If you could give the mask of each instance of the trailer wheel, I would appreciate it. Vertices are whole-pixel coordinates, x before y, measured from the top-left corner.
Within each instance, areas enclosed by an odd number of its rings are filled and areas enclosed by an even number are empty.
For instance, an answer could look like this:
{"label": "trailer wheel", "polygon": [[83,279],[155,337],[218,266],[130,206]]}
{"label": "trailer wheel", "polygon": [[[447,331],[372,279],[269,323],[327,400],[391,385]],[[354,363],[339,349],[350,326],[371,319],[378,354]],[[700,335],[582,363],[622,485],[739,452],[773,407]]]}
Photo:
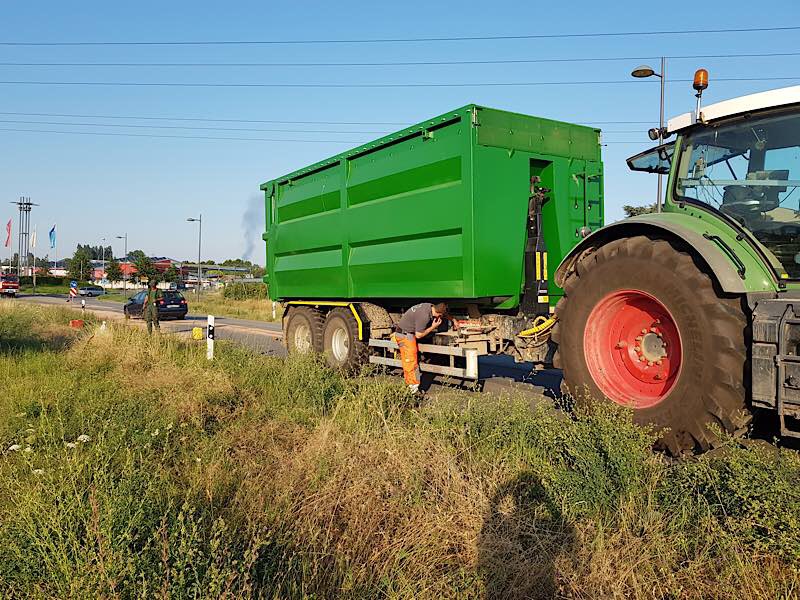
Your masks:
{"label": "trailer wheel", "polygon": [[323,340],[323,350],[326,362],[331,367],[350,372],[355,371],[368,360],[368,345],[359,339],[358,324],[350,308],[334,308],[329,312],[325,321]]}
{"label": "trailer wheel", "polygon": [[311,352],[320,352],[322,344],[323,316],[319,311],[311,307],[301,306],[303,307],[292,307],[289,311],[285,321],[285,329],[284,334],[285,344],[289,353],[305,354]]}
{"label": "trailer wheel", "polygon": [[713,281],[690,256],[667,241],[638,236],[609,242],[582,258],[564,284],[565,296],[556,308],[559,322],[552,336],[558,345],[558,362],[563,369],[565,385],[579,403],[586,401],[586,397],[605,398],[634,409],[634,421],[662,428],[661,443],[674,454],[689,451],[703,451],[714,445],[716,439],[709,427],[712,423],[731,434],[743,434],[751,418],[745,406],[746,348],[747,323],[741,298],[716,292]]}

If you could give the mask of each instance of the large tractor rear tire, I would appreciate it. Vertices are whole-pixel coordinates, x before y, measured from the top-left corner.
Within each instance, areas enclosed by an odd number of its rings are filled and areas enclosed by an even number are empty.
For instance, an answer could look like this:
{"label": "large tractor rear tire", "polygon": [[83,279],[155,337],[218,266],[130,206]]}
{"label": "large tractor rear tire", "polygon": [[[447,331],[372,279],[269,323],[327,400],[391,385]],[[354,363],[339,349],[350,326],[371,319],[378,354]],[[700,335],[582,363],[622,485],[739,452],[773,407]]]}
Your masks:
{"label": "large tractor rear tire", "polygon": [[359,337],[358,323],[349,308],[338,307],[330,311],[326,317],[323,336],[323,351],[326,362],[330,367],[341,369],[347,372],[357,371],[368,359],[368,346]]}
{"label": "large tractor rear tire", "polygon": [[290,354],[303,354],[313,352],[320,352],[322,348],[322,336],[324,320],[321,312],[311,307],[301,306],[290,308],[285,321],[284,337],[287,350]]}
{"label": "large tractor rear tire", "polygon": [[565,385],[579,403],[588,397],[603,398],[634,408],[634,421],[662,428],[661,442],[672,454],[705,450],[714,445],[716,437],[708,426],[714,424],[732,434],[744,433],[751,417],[746,408],[746,346],[747,324],[742,298],[729,296],[717,291],[713,282],[690,254],[663,240],[638,236],[609,242],[580,259],[564,285],[565,296],[556,307],[558,321],[553,336],[558,346],[557,362],[563,369]]}

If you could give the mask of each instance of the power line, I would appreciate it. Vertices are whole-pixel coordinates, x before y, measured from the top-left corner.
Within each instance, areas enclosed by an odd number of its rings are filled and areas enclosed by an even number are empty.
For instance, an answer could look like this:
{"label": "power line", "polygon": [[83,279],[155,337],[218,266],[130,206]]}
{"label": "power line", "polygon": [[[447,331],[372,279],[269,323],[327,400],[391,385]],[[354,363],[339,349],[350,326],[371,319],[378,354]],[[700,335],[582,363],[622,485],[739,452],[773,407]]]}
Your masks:
{"label": "power line", "polygon": [[262,132],[298,133],[353,134],[373,134],[384,135],[390,133],[386,131],[356,131],[350,130],[346,131],[324,130],[282,129],[235,128],[227,127],[189,126],[159,125],[129,124],[105,123],[91,123],[51,121],[9,120],[4,120],[0,119],[0,123],[49,125],[70,126],[110,127],[123,128],[147,128],[170,129],[212,130],[227,131]]}
{"label": "power line", "polygon": [[734,33],[800,31],[800,26],[784,26],[778,27],[726,28],[712,29],[602,32],[510,35],[394,38],[326,39],[289,40],[206,40],[184,41],[27,41],[0,41],[0,46],[179,46],[216,45],[256,45],[351,44],[410,43],[518,40],[553,39],[657,36],[666,35],[721,34]]}
{"label": "power line", "polygon": [[[148,121],[189,121],[205,123],[269,123],[285,125],[390,125],[394,127],[407,127],[414,124],[410,122],[360,121],[286,121],[259,119],[237,119],[223,118],[215,119],[208,117],[159,117],[135,115],[89,115],[66,113],[36,113],[0,111],[0,115],[9,115],[27,117],[54,117],[80,119],[130,119]],[[577,121],[586,125],[651,125],[654,121],[593,121],[581,120]],[[351,133],[363,133],[361,132],[347,132]],[[339,133],[331,131],[330,133]]]}
{"label": "power line", "polygon": [[160,134],[146,134],[111,132],[87,132],[13,128],[0,128],[0,131],[57,134],[82,135],[115,136],[157,138],[192,139],[219,140],[256,141],[291,143],[333,143],[357,145],[364,143],[363,141],[349,140],[317,140],[295,139],[250,138],[242,137],[191,136]]}
{"label": "power line", "polygon": [[[171,87],[232,88],[379,88],[387,89],[408,88],[454,88],[477,87],[510,87],[604,85],[628,85],[646,83],[633,79],[623,80],[584,80],[562,81],[508,82],[468,82],[446,83],[259,83],[183,82],[122,82],[86,81],[0,81],[0,85],[66,86]],[[720,77],[713,80],[717,82],[774,81],[797,81],[800,77]],[[666,83],[671,84],[691,82],[691,79],[671,79]]]}
{"label": "power line", "polygon": [[[160,134],[145,134],[114,132],[89,132],[33,129],[13,128],[0,128],[0,131],[31,133],[61,134],[70,135],[83,135],[136,137],[151,138],[188,139],[219,140],[276,142],[281,143],[332,143],[347,144],[355,146],[370,142],[359,140],[327,140],[287,139],[258,138],[238,137],[180,135]],[[628,141],[609,141],[602,144],[644,144],[644,142]]]}
{"label": "power line", "polygon": [[253,123],[286,124],[327,125],[376,125],[405,126],[411,124],[404,122],[392,122],[318,121],[265,120],[229,118],[184,117],[143,116],[121,115],[96,115],[49,113],[5,112],[0,112],[0,115],[35,116],[50,117],[85,118],[120,119],[183,121],[218,122]]}
{"label": "power line", "polygon": [[[325,125],[385,125],[402,127],[412,125],[412,122],[368,122],[338,121],[302,121],[280,120],[265,120],[230,118],[186,117],[145,116],[123,115],[97,115],[53,113],[4,112],[0,110],[0,115],[29,116],[71,118],[151,120],[162,121],[224,122],[247,123],[286,124]],[[618,124],[652,124],[652,120],[634,121],[596,121],[580,120],[581,123],[595,125]]]}
{"label": "power line", "polygon": [[[588,62],[604,62],[646,60],[655,60],[659,56],[638,56],[518,59],[476,60],[362,62],[193,62],[0,62],[0,66],[25,67],[194,67],[355,67],[420,66],[487,65]],[[771,53],[740,53],[693,55],[677,55],[663,57],[671,60],[681,60],[783,57],[800,56],[800,52],[775,52]]]}
{"label": "power line", "polygon": [[[385,136],[393,132],[387,131],[355,131],[351,130],[345,131],[296,129],[271,129],[192,126],[187,125],[183,126],[165,125],[102,123],[68,122],[60,121],[4,120],[0,118],[0,123],[11,124],[41,125],[76,126],[101,127],[157,129],[204,130],[223,131],[256,132],[302,133],[349,134],[365,134]],[[611,133],[615,134],[622,133],[641,133],[643,130],[603,130],[604,134]]]}

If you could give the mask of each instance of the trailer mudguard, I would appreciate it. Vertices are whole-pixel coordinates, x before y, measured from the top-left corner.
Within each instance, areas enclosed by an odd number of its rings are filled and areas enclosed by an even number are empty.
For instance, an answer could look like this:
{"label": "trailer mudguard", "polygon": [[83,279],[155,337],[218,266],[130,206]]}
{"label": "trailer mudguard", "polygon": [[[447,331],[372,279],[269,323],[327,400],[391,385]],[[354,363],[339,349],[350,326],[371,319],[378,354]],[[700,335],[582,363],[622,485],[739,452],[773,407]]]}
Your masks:
{"label": "trailer mudguard", "polygon": [[720,245],[700,232],[671,219],[658,218],[666,213],[659,215],[645,215],[629,218],[606,226],[593,232],[572,249],[557,268],[555,274],[555,282],[562,288],[568,275],[573,269],[578,259],[588,251],[614,240],[635,235],[656,235],[665,239],[680,239],[692,249],[714,275],[722,290],[727,293],[744,294],[748,292],[747,277],[725,253]]}

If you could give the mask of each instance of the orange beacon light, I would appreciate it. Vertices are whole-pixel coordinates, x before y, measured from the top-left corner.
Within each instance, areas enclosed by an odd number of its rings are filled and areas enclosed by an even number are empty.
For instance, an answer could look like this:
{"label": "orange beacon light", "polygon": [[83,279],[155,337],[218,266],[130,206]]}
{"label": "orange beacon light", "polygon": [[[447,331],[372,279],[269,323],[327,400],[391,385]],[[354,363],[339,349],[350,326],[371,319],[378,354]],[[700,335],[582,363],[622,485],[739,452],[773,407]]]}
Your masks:
{"label": "orange beacon light", "polygon": [[696,71],[694,75],[693,83],[693,87],[696,91],[701,92],[708,87],[708,79],[709,75],[707,70],[701,68]]}

